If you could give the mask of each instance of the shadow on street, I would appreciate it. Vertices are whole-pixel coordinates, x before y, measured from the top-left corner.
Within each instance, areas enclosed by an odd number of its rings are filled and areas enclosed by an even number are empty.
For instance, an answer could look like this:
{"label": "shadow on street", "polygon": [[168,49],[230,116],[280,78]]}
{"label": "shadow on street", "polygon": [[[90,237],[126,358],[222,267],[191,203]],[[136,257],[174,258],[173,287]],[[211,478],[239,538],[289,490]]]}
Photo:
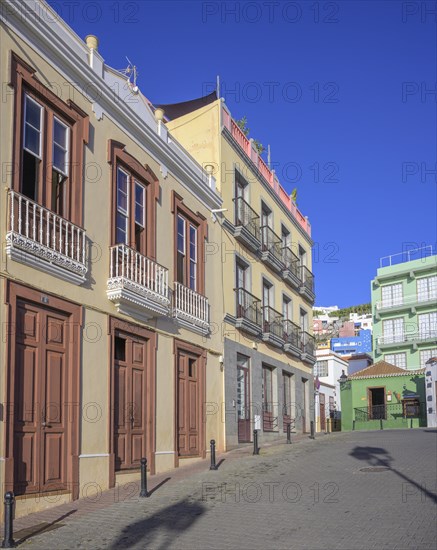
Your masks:
{"label": "shadow on street", "polygon": [[139,543],[145,548],[152,544],[154,537],[165,532],[166,539],[159,548],[163,550],[176,540],[179,534],[190,528],[205,511],[205,507],[198,503],[194,503],[184,500],[158,512],[147,518],[137,521],[126,526],[116,541],[114,541],[109,550],[118,550],[121,548],[129,548]]}
{"label": "shadow on street", "polygon": [[413,485],[431,499],[435,503],[437,504],[437,496],[415,481],[394,468],[391,464],[395,461],[388,452],[384,448],[378,447],[362,447],[356,446],[349,455],[356,459],[364,461],[371,467],[385,467],[390,469],[394,473],[409,483]]}

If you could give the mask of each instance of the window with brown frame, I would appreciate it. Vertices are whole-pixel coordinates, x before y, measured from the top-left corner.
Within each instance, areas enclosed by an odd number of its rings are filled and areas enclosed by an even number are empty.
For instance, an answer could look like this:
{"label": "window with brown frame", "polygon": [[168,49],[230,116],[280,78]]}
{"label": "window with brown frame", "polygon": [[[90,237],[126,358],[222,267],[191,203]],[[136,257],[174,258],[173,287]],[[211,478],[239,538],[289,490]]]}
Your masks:
{"label": "window with brown frame", "polygon": [[111,240],[113,245],[123,244],[154,260],[156,243],[156,201],[159,195],[159,182],[153,172],[147,164],[143,165],[127,151],[125,145],[113,140],[108,141],[108,161],[112,166],[113,209],[111,229]]}
{"label": "window with brown frame", "polygon": [[15,91],[14,164],[13,189],[31,200],[78,225],[82,225],[82,199],[83,145],[88,141],[88,116],[71,101],[65,102],[43,85],[35,76],[36,71],[12,52],[11,57],[11,84]]}
{"label": "window with brown frame", "polygon": [[197,248],[198,238],[198,227],[191,222],[180,213],[177,213],[177,258],[176,271],[177,281],[191,289],[197,292],[198,284],[198,252]]}
{"label": "window with brown frame", "polygon": [[146,185],[129,172],[122,166],[117,166],[116,185],[117,185],[116,202],[116,244],[127,244],[142,254],[146,254]]}
{"label": "window with brown frame", "polygon": [[204,290],[205,267],[204,262],[204,243],[206,236],[207,227],[206,220],[199,212],[195,213],[185,206],[182,199],[177,193],[173,192],[173,213],[175,216],[175,278],[177,282],[198,293],[202,294]]}

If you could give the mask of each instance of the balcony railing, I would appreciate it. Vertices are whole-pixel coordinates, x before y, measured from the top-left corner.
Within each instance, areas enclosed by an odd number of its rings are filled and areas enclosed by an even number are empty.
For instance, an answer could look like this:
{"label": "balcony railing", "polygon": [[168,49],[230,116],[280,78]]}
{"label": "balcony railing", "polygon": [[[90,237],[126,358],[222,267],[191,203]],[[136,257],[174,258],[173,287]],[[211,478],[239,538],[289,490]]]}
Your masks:
{"label": "balcony railing", "polygon": [[254,163],[262,177],[278,196],[284,206],[291,214],[306,233],[311,237],[311,226],[308,220],[300,211],[282,186],[281,186],[277,177],[273,170],[269,168],[262,158],[255,149],[251,140],[248,139],[233,119],[227,109],[223,107],[222,112],[222,123],[234,140],[249,159]]}
{"label": "balcony railing", "polygon": [[426,417],[425,403],[414,400],[406,400],[402,403],[393,403],[354,408],[355,420],[359,422],[366,422],[372,420],[392,420],[410,418],[416,418],[425,419]]}
{"label": "balcony railing", "polygon": [[304,287],[311,293],[314,293],[314,277],[311,271],[305,266],[301,266],[301,271],[302,275],[301,278],[303,282]]}
{"label": "balcony railing", "polygon": [[244,199],[243,197],[237,197],[233,199],[235,206],[235,224],[237,227],[241,226],[246,228],[251,234],[255,238],[259,240],[260,238],[260,231],[259,216]]}
{"label": "balcony railing", "polygon": [[110,272],[108,280],[108,297],[118,304],[122,301],[130,302],[154,313],[169,314],[169,303],[168,270],[164,267],[124,244],[118,244],[110,248]]}
{"label": "balcony railing", "polygon": [[209,329],[209,308],[208,299],[204,296],[187,287],[180,283],[175,282],[174,297],[174,317],[176,318],[184,324],[190,326],[187,328],[198,328],[203,332],[207,332]]}
{"label": "balcony railing", "polygon": [[283,325],[284,335],[284,339],[287,344],[291,344],[295,349],[301,349],[300,330],[299,326],[289,320],[285,320]]}
{"label": "balcony railing", "polygon": [[378,337],[377,341],[379,346],[380,345],[403,344],[404,343],[421,341],[433,339],[437,339],[437,329],[425,329],[412,333],[389,334]]}
{"label": "balcony railing", "polygon": [[437,303],[437,290],[421,294],[417,294],[410,296],[402,296],[385,299],[380,301],[376,302],[376,310],[393,309],[404,306],[413,306],[417,304]]}
{"label": "balcony railing", "polygon": [[9,190],[9,209],[8,232],[6,236],[7,246],[7,252],[13,259],[56,274],[66,279],[79,284],[83,282],[87,273],[86,260],[86,234],[83,229],[19,193]]}
{"label": "balcony railing", "polygon": [[282,248],[282,260],[284,264],[286,269],[287,269],[299,280],[301,280],[301,272],[299,263],[299,259],[289,247],[286,246]]}
{"label": "balcony railing", "polygon": [[235,289],[236,295],[236,317],[244,319],[260,327],[261,328],[262,319],[261,310],[261,301],[245,289],[240,287]]}
{"label": "balcony railing", "polygon": [[283,341],[284,335],[284,330],[283,326],[284,322],[283,316],[276,310],[269,306],[265,306],[262,308],[263,326],[263,332],[272,334],[279,339]]}
{"label": "balcony railing", "polygon": [[301,346],[302,352],[312,357],[314,356],[315,350],[315,341],[313,336],[307,332],[302,330],[301,335]]}
{"label": "balcony railing", "polygon": [[422,260],[435,254],[436,252],[434,245],[429,245],[419,248],[410,250],[406,250],[402,252],[388,256],[380,258],[380,268],[399,264],[416,260]]}
{"label": "balcony railing", "polygon": [[282,249],[281,238],[275,233],[271,227],[265,225],[260,228],[261,232],[262,252],[269,252],[278,262],[283,263],[283,254]]}

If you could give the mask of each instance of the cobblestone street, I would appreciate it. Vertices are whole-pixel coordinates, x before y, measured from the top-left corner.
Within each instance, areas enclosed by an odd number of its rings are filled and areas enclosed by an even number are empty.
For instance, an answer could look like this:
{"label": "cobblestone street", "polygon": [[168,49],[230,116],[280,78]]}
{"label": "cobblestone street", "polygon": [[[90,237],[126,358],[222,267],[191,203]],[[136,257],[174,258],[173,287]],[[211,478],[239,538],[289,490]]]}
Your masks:
{"label": "cobblestone street", "polygon": [[[252,456],[247,450],[224,455],[218,471],[208,471],[206,461],[201,471],[188,468],[163,477],[149,499],[138,499],[136,485],[132,484],[104,495],[94,503],[91,498],[68,511],[67,506],[18,520],[15,537],[26,548],[45,549],[96,548],[157,548],[232,549],[236,548],[357,549],[410,548],[428,550],[436,548],[436,484],[437,442],[435,430],[418,429],[321,435],[314,441],[305,438],[290,446],[284,444],[262,449],[260,456]],[[151,478],[148,485],[151,490],[158,484],[155,478]]]}

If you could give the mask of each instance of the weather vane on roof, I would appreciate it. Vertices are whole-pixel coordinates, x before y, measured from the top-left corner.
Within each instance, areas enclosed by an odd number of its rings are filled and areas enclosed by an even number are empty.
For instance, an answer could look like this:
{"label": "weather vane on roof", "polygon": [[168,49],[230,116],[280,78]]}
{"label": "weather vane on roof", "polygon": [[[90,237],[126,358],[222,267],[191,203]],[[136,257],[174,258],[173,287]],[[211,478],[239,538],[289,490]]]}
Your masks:
{"label": "weather vane on roof", "polygon": [[127,76],[127,84],[131,89],[133,93],[138,93],[139,89],[137,85],[137,80],[139,73],[136,66],[132,64],[130,60],[126,57],[128,64],[127,68],[118,71],[126,76]]}

